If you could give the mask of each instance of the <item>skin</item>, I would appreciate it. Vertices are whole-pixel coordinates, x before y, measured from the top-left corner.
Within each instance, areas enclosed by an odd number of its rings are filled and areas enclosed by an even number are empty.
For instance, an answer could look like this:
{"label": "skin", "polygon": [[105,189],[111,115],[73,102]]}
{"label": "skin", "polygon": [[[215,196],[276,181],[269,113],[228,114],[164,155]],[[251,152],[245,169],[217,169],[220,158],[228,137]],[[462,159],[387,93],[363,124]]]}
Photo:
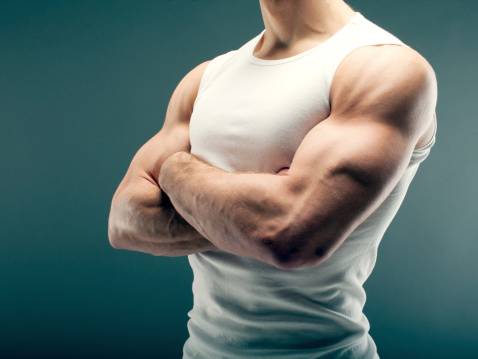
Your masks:
{"label": "skin", "polygon": [[[109,237],[113,247],[160,255],[184,255],[218,248],[232,253],[257,259],[283,269],[295,269],[319,264],[329,258],[351,232],[381,204],[402,176],[414,149],[425,145],[433,134],[436,99],[436,80],[432,68],[418,53],[406,47],[388,45],[363,47],[350,54],[337,69],[330,92],[331,112],[329,117],[315,126],[307,135],[298,149],[290,167],[277,173],[230,173],[214,167],[191,155],[187,128],[202,73],[207,64],[203,64],[187,75],[173,95],[163,129],[138,152],[113,199],[109,225]],[[295,0],[260,1],[267,33],[255,48],[255,56],[264,59],[275,59],[293,56],[321,43],[346,24],[355,13],[341,1]]]}
{"label": "skin", "polygon": [[159,186],[158,179],[163,162],[170,156],[179,151],[190,151],[189,131],[189,122],[202,75],[209,62],[205,62],[194,69],[179,83],[171,98],[163,127],[160,132],[143,145],[134,157],[125,176],[115,193],[112,201],[108,226],[108,234],[111,245],[115,248],[142,252],[155,255],[170,256],[181,256],[213,249],[214,245],[200,234],[183,219],[173,207],[169,198]]}

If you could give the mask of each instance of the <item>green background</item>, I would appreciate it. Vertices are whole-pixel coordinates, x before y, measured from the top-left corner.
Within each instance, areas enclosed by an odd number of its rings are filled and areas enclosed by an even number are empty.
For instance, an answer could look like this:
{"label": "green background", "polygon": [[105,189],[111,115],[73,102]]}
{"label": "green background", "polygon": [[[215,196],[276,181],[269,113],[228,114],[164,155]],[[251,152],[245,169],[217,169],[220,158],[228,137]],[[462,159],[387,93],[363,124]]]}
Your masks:
{"label": "green background", "polygon": [[[111,198],[136,150],[160,129],[170,95],[181,78],[197,64],[238,47],[264,29],[257,0],[91,1],[50,1],[1,0],[0,5],[0,123],[1,193],[0,218],[0,358],[180,358],[186,335],[187,312],[192,304],[192,274],[186,258],[162,258],[110,248],[107,237],[107,220]],[[436,70],[439,86],[437,143],[428,159],[421,167],[396,218],[383,239],[374,273],[366,284],[368,296],[365,311],[371,323],[371,332],[382,358],[470,358],[478,352],[478,196],[477,183],[478,46],[478,1],[430,1],[352,0],[352,6],[423,54]]]}

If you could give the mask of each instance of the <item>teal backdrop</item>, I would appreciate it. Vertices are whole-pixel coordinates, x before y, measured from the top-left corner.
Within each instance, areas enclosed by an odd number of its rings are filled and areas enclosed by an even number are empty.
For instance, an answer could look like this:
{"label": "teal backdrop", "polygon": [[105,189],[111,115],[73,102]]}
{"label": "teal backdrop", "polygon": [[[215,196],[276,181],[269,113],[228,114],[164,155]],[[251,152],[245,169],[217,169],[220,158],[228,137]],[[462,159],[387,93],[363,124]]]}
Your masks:
{"label": "teal backdrop", "polygon": [[[239,47],[263,29],[258,0],[154,0],[79,0],[0,0],[0,155],[1,161],[0,256],[0,358],[180,358],[187,335],[187,313],[192,305],[192,274],[186,258],[165,258],[111,249],[107,236],[107,221],[111,198],[137,149],[161,128],[169,97],[182,77],[199,63]],[[478,45],[478,2],[463,0],[350,0],[351,6],[423,54],[436,70],[439,86],[437,143],[412,184],[404,204],[383,239],[375,270],[365,286],[368,294],[365,309],[381,358],[472,358],[478,351],[478,164]]]}

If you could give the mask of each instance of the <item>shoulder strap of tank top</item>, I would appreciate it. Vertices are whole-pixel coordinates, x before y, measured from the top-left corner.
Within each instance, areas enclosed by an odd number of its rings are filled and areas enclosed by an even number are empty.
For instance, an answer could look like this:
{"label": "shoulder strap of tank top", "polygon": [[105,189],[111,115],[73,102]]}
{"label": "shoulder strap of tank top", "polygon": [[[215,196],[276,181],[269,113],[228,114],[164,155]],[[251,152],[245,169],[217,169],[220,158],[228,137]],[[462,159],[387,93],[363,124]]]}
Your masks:
{"label": "shoulder strap of tank top", "polygon": [[[358,13],[351,22],[353,26],[337,47],[329,71],[330,80],[329,84],[331,85],[334,76],[337,69],[344,59],[355,50],[365,46],[390,45],[408,46],[399,39],[390,33],[367,19],[362,15]],[[410,162],[409,166],[422,162],[427,158],[431,148],[435,144],[437,124],[435,115],[435,131],[432,138],[424,147],[414,150]]]}
{"label": "shoulder strap of tank top", "polygon": [[330,79],[331,81],[337,69],[342,62],[349,54],[358,49],[365,46],[390,45],[408,46],[396,37],[393,35],[367,19],[359,13],[350,22],[352,26],[345,37],[343,37],[341,42],[337,47],[331,64],[330,73]]}

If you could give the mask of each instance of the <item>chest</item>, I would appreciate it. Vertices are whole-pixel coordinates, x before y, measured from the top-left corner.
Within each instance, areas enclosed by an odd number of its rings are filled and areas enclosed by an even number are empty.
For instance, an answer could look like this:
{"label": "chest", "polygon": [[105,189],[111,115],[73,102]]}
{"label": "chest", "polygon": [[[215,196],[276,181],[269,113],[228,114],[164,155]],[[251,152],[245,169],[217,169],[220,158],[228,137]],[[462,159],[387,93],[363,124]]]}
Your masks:
{"label": "chest", "polygon": [[218,167],[230,171],[275,172],[281,168],[289,166],[296,151],[305,135],[318,123],[328,117],[330,111],[329,102],[329,85],[319,67],[282,64],[281,66],[259,66],[247,63],[236,65],[232,66],[212,75],[200,90],[195,105],[190,125],[191,153]]}

